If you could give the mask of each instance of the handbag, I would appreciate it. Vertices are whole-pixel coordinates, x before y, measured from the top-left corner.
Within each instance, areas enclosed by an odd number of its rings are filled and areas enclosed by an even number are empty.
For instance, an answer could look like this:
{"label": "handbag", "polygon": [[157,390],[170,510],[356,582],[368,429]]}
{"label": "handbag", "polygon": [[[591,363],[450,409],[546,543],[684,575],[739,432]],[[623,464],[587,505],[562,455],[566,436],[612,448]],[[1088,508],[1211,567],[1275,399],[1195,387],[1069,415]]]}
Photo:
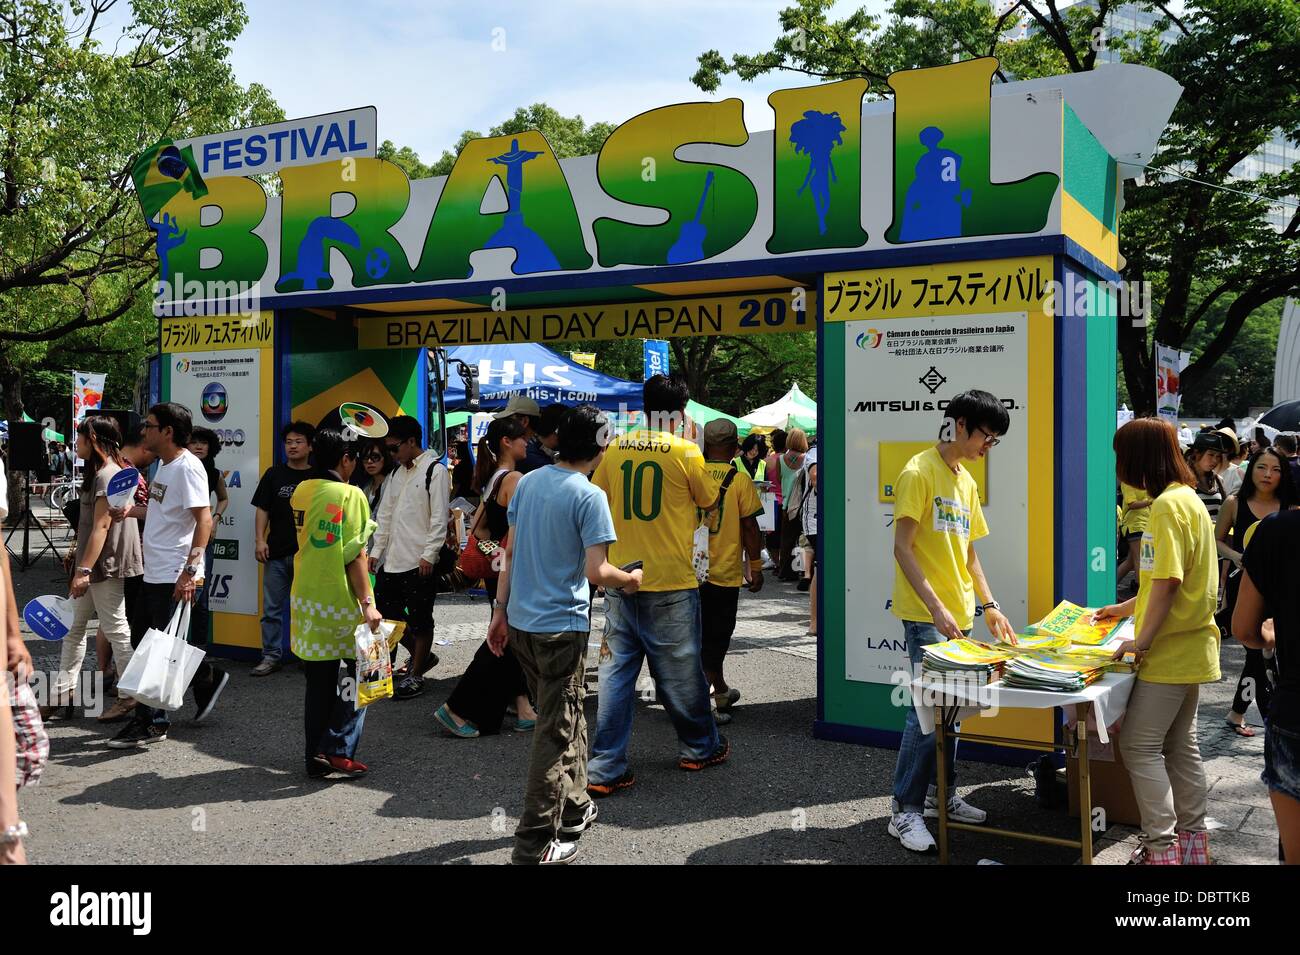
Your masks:
{"label": "handbag", "polygon": [[119,694],[129,696],[148,706],[169,711],[178,710],[182,705],[185,692],[206,654],[204,650],[189,644],[186,640],[190,623],[191,604],[182,600],[175,610],[165,631],[149,628],[134,652],[125,672],[118,679]]}
{"label": "handbag", "polygon": [[[478,537],[478,530],[486,512],[488,499],[484,499],[476,512],[464,546],[459,555],[458,565],[463,574],[471,580],[492,580],[498,577],[502,559],[504,555],[503,550],[508,534],[499,542]],[[498,485],[494,487],[490,499],[495,500]]]}

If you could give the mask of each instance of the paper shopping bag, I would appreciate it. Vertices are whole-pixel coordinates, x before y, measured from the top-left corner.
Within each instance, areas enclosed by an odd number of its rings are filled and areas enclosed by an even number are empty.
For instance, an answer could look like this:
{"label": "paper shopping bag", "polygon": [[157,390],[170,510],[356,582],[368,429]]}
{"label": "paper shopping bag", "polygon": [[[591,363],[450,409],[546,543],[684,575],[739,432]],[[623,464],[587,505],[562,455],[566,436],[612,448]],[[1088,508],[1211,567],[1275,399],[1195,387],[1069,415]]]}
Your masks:
{"label": "paper shopping bag", "polygon": [[191,605],[182,601],[177,607],[165,631],[149,629],[132,655],[130,662],[118,682],[119,692],[149,706],[169,711],[178,710],[182,705],[185,692],[206,654],[203,650],[187,643]]}

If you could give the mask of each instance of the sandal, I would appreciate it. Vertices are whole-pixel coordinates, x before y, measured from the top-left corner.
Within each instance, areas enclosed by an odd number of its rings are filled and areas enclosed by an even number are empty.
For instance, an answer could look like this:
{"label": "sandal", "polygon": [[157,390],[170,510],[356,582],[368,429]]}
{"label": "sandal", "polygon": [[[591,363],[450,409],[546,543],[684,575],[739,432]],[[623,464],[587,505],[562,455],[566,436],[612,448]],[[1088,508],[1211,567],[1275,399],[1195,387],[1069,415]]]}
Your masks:
{"label": "sandal", "polygon": [[1251,727],[1244,723],[1239,723],[1225,718],[1225,722],[1233,731],[1237,735],[1246,738],[1254,738],[1256,734]]}

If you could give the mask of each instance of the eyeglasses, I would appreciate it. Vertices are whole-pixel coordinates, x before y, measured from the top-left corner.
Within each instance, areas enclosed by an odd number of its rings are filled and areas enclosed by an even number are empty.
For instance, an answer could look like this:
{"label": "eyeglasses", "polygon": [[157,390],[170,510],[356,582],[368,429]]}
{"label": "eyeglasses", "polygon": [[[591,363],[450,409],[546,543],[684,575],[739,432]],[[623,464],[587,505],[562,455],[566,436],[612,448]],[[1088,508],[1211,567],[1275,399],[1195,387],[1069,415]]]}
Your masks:
{"label": "eyeglasses", "polygon": [[401,447],[400,443],[386,443],[385,446],[389,453],[395,453]]}
{"label": "eyeglasses", "polygon": [[977,431],[984,435],[983,443],[987,447],[991,448],[997,446],[1000,442],[1000,438],[989,432],[982,427],[977,426],[976,431]]}

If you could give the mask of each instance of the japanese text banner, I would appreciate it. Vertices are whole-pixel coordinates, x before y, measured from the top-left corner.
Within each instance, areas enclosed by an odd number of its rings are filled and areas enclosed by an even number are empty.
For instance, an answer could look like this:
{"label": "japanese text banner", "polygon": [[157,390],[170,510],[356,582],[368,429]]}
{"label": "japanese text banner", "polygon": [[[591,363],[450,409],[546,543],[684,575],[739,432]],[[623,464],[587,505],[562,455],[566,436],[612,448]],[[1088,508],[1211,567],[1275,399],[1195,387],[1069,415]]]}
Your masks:
{"label": "japanese text banner", "polygon": [[860,319],[931,317],[978,313],[1024,312],[1049,315],[1053,309],[1053,265],[1051,256],[1026,257],[832,273],[827,273],[824,282],[824,320],[839,322]]}

